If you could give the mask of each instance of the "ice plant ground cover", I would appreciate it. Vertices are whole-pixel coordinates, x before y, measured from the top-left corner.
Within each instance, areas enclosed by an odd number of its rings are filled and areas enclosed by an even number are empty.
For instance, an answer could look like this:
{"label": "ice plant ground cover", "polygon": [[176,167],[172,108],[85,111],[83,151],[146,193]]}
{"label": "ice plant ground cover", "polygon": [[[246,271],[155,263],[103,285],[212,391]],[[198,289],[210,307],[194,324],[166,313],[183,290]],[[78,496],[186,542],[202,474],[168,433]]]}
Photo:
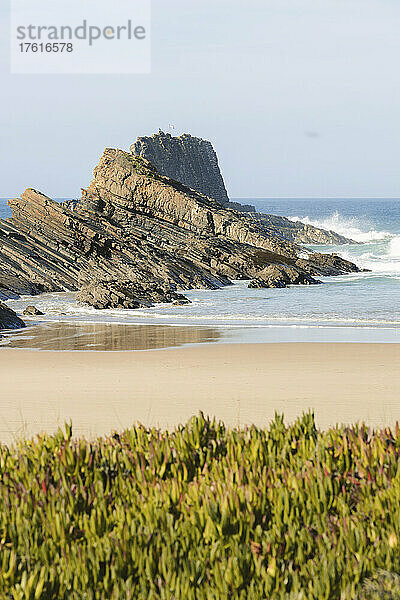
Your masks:
{"label": "ice plant ground cover", "polygon": [[0,597],[8,599],[144,599],[301,599],[305,600],[399,598],[400,546],[400,429],[373,431],[366,426],[340,427],[318,432],[310,412],[288,427],[278,414],[267,430],[254,427],[230,430],[200,414],[170,433],[138,426],[95,441],[73,438],[70,425],[53,435],[20,442],[14,447],[0,446]]}

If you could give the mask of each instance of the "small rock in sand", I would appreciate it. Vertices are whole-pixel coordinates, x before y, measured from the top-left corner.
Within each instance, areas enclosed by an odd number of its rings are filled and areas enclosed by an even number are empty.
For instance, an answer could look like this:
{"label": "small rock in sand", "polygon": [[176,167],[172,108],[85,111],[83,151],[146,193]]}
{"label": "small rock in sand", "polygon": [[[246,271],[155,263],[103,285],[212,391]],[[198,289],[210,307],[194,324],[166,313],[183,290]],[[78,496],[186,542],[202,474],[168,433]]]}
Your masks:
{"label": "small rock in sand", "polygon": [[24,309],[23,314],[25,316],[35,316],[44,315],[44,313],[42,312],[36,307],[32,305],[29,305]]}
{"label": "small rock in sand", "polygon": [[180,298],[175,300],[171,303],[175,306],[181,306],[186,305],[191,303],[191,301],[186,298]]}

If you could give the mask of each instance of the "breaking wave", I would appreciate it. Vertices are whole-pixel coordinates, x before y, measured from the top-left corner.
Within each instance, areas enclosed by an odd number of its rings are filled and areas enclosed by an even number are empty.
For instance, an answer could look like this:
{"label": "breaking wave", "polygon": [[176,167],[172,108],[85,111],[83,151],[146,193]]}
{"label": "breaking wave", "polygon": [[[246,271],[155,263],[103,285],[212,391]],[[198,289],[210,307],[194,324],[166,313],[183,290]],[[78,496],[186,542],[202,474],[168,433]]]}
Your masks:
{"label": "breaking wave", "polygon": [[361,219],[348,217],[344,217],[337,211],[329,216],[321,219],[313,219],[307,216],[303,217],[295,216],[288,217],[291,221],[295,222],[299,221],[320,228],[332,231],[351,239],[357,242],[364,243],[382,240],[392,237],[392,233],[385,231],[378,231],[369,227],[368,223],[363,223]]}

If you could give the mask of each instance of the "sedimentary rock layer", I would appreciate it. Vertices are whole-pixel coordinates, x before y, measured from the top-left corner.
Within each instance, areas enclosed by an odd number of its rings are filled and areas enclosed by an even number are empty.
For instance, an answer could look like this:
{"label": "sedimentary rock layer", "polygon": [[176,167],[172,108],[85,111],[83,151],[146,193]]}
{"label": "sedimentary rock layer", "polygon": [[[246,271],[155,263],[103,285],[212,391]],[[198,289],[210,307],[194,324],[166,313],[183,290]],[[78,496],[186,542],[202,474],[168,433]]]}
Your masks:
{"label": "sedimentary rock layer", "polygon": [[17,314],[6,305],[0,301],[0,330],[7,329],[17,329],[25,327],[24,323],[17,315]]}
{"label": "sedimentary rock layer", "polygon": [[220,203],[160,174],[147,160],[116,149],[106,149],[94,173],[94,179],[87,190],[83,190],[81,202],[72,211],[37,191],[28,188],[20,198],[9,201],[13,214],[12,218],[0,222],[0,291],[5,298],[15,294],[81,289],[80,300],[99,307],[116,306],[133,307],[153,302],[183,300],[177,291],[194,288],[218,288],[236,279],[262,279],[264,270],[269,265],[286,265],[310,279],[321,274],[337,274],[358,270],[355,265],[331,255],[310,254],[308,258],[301,258],[304,253],[301,247],[277,235],[272,228],[248,214],[224,208]]}
{"label": "sedimentary rock layer", "polygon": [[130,149],[133,155],[143,157],[156,167],[159,173],[182,183],[188,187],[220,202],[223,206],[245,211],[256,211],[253,206],[230,202],[222,175],[219,166],[217,155],[210,141],[195,137],[186,133],[178,137],[173,136],[160,130],[158,134],[147,137],[139,137]]}
{"label": "sedimentary rock layer", "polygon": [[186,134],[179,137],[174,137],[161,131],[149,137],[139,137],[131,147],[132,155],[143,157],[156,167],[159,173],[182,183],[188,187],[218,201],[222,204],[228,204],[229,200],[223,179],[219,168],[218,159],[211,142]]}
{"label": "sedimentary rock layer", "polygon": [[178,137],[172,136],[161,131],[157,134],[147,137],[139,137],[130,149],[133,155],[143,157],[155,166],[160,174],[167,176],[217,201],[227,208],[253,213],[254,218],[268,227],[279,236],[290,241],[301,244],[339,244],[354,243],[353,241],[332,231],[328,231],[300,222],[294,222],[284,217],[260,213],[256,213],[254,206],[233,202],[229,200],[224,181],[219,167],[217,155],[210,141],[192,136],[186,133]]}
{"label": "sedimentary rock layer", "polygon": [[355,245],[356,242],[331,230],[326,230],[298,221],[293,221],[285,217],[261,213],[257,213],[253,215],[254,220],[258,220],[277,234],[285,239],[298,244],[342,245],[351,243]]}

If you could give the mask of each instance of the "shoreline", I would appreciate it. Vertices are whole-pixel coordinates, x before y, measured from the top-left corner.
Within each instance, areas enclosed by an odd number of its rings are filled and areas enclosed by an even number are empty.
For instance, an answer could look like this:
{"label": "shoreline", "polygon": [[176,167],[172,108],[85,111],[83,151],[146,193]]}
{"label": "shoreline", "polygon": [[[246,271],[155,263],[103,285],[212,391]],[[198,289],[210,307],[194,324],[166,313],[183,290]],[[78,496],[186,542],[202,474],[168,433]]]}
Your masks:
{"label": "shoreline", "polygon": [[73,352],[134,352],[197,346],[207,344],[259,344],[292,343],[357,343],[368,344],[372,343],[395,344],[400,343],[400,328],[386,326],[316,325],[292,324],[258,325],[191,324],[159,323],[148,324],[60,320],[47,320],[35,321],[28,321],[25,329],[4,331],[0,340],[0,351],[6,349],[23,349],[32,351]]}
{"label": "shoreline", "polygon": [[71,418],[75,435],[96,436],[127,428],[138,420],[147,426],[171,428],[201,411],[222,420],[229,426],[250,425],[267,426],[276,411],[284,414],[286,422],[291,422],[309,409],[314,409],[318,426],[324,429],[337,423],[352,423],[364,421],[372,427],[393,426],[399,417],[400,375],[400,344],[271,343],[257,344],[208,344],[149,351],[119,352],[62,352],[1,349],[0,373],[3,391],[0,412],[0,441],[7,444],[22,436],[29,437],[41,431],[52,432]]}

